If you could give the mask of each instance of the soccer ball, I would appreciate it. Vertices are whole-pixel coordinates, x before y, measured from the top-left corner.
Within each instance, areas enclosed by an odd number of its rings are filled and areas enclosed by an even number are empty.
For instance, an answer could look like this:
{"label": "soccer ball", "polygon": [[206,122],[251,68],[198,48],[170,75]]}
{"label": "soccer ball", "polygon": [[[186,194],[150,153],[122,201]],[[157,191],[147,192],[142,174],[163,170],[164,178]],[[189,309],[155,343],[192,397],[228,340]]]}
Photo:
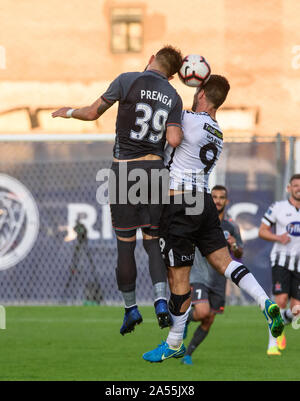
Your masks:
{"label": "soccer ball", "polygon": [[194,54],[186,56],[183,60],[183,63],[178,73],[179,77],[184,84],[191,87],[196,87],[203,84],[207,82],[210,76],[211,72],[210,66],[203,56]]}

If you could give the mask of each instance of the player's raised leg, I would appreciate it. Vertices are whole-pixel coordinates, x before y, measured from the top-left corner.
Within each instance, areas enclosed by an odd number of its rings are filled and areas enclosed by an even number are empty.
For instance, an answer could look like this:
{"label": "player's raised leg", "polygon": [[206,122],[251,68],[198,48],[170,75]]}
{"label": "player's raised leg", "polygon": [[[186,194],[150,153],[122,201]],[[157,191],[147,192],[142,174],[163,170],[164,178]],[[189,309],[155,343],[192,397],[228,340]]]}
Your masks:
{"label": "player's raised leg", "polygon": [[225,277],[229,279],[242,289],[254,299],[260,307],[268,323],[271,332],[274,337],[280,336],[283,330],[284,326],[278,305],[270,299],[266,293],[246,266],[236,261],[233,261],[229,254],[228,249],[224,247],[206,256],[209,263],[220,273],[225,275]]}

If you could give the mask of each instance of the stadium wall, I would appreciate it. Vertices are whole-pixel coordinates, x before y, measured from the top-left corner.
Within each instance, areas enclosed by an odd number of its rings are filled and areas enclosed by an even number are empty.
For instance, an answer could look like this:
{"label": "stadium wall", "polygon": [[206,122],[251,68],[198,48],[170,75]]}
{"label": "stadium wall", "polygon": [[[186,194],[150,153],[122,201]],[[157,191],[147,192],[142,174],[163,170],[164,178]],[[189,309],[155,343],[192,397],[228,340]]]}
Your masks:
{"label": "stadium wall", "polygon": [[[300,4],[299,0],[274,0],[262,3],[258,0],[232,0],[175,2],[171,0],[154,0],[85,0],[47,1],[31,0],[21,1],[1,0],[0,47],[0,132],[98,132],[102,133],[113,132],[116,107],[108,111],[96,126],[76,122],[52,121],[49,110],[66,105],[77,107],[93,102],[103,92],[114,77],[125,71],[143,70],[153,52],[168,43],[178,46],[184,54],[199,53],[204,55],[211,64],[213,73],[224,74],[232,84],[225,110],[229,108],[230,112],[219,118],[227,137],[247,134],[263,136],[274,136],[276,130],[286,135],[298,136],[298,112],[300,100],[300,35],[299,26]],[[139,36],[133,36],[133,40],[140,40],[141,46],[134,51],[116,51],[112,48],[114,15],[118,10],[125,13],[127,23],[131,18],[139,18],[140,29]],[[172,82],[182,96],[186,108],[191,107],[194,90],[183,85],[176,77]],[[117,42],[122,37],[120,29],[116,38]],[[133,10],[137,10],[138,17],[133,17]],[[48,113],[42,113],[41,109],[46,109]]]}

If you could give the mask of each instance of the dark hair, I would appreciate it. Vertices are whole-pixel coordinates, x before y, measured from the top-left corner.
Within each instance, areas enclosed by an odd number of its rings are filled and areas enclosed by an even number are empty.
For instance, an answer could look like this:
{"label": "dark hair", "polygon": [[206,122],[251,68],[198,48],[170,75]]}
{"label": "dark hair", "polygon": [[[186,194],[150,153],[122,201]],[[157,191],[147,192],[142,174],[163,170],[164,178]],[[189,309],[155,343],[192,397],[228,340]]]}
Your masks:
{"label": "dark hair", "polygon": [[226,199],[228,196],[228,192],[226,187],[222,185],[216,185],[212,188],[211,192],[215,191],[213,190],[217,190],[221,191],[219,190],[225,191],[226,195]]}
{"label": "dark hair", "polygon": [[216,75],[212,74],[207,82],[199,89],[203,89],[205,93],[206,97],[214,106],[217,109],[223,104],[225,100],[230,89],[230,85],[228,81],[225,77],[218,75]]}
{"label": "dark hair", "polygon": [[293,180],[297,179],[300,179],[300,174],[299,173],[297,174],[292,175],[292,177],[291,177],[289,182],[290,184]]}
{"label": "dark hair", "polygon": [[178,72],[181,67],[183,61],[183,57],[181,51],[169,45],[168,45],[159,50],[156,54],[155,57],[158,62],[165,71],[168,78],[169,77],[173,75]]}

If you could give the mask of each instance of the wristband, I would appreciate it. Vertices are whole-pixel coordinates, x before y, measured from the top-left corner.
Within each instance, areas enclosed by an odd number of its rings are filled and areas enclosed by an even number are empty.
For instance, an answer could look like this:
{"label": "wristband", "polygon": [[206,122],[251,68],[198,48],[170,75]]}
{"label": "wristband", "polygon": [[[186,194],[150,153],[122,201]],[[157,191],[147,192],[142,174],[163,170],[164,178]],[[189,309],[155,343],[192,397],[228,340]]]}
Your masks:
{"label": "wristband", "polygon": [[71,118],[72,116],[72,114],[75,109],[71,109],[73,108],[69,109],[66,113],[66,117],[68,118]]}

